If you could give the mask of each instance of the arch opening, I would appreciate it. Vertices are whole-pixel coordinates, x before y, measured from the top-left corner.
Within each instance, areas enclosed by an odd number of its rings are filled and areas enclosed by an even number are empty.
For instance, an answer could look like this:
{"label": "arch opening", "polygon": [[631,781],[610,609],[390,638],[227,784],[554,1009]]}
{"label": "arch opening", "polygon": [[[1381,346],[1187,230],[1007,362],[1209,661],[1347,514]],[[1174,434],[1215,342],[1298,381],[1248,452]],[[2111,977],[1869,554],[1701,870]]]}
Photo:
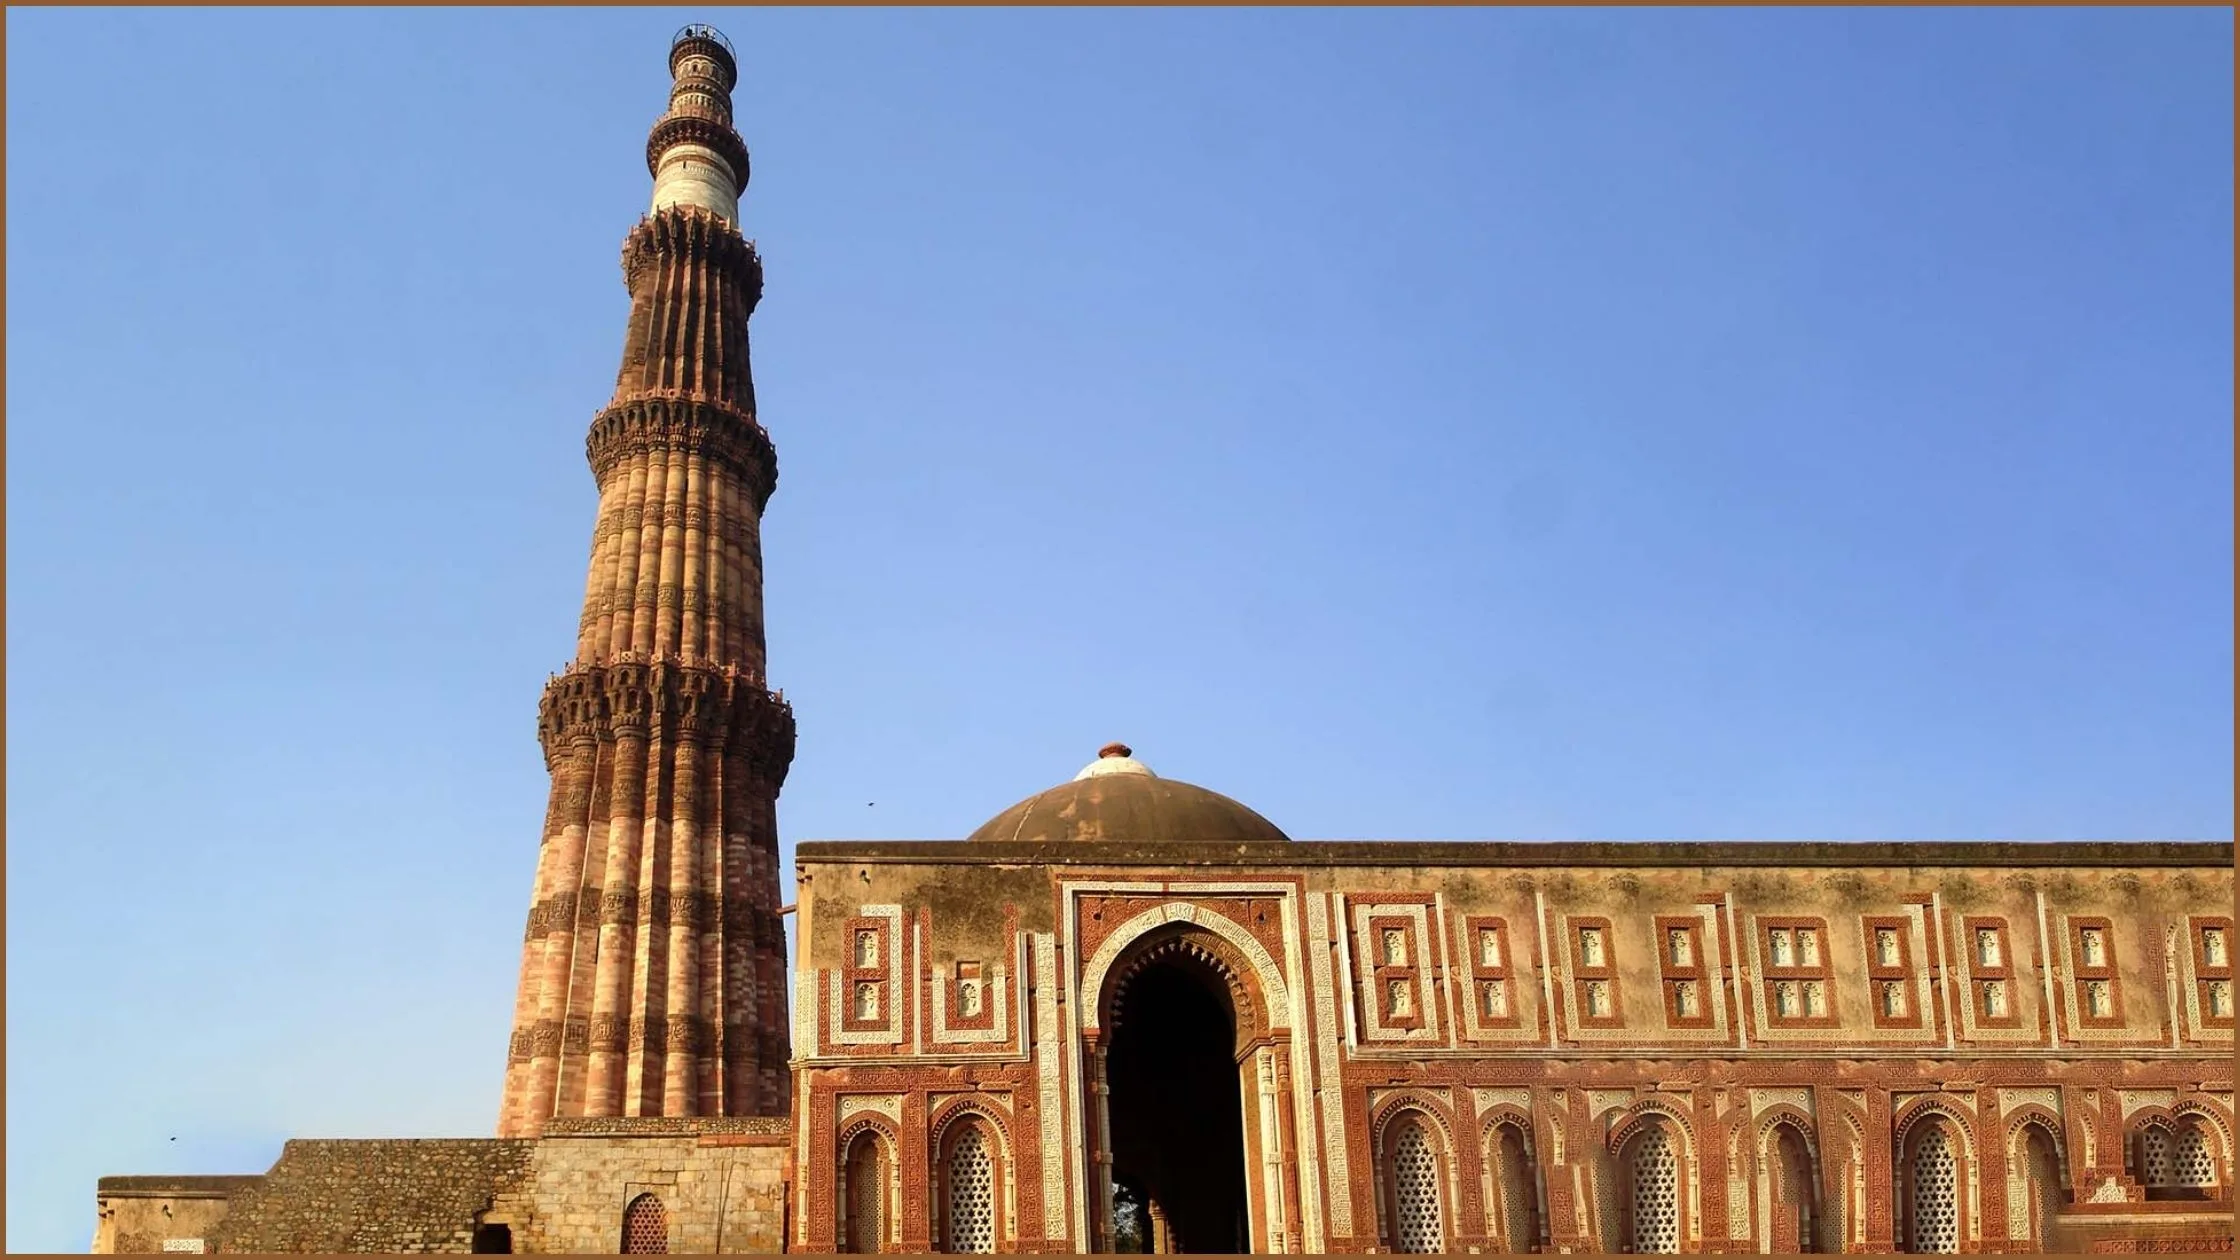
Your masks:
{"label": "arch opening", "polygon": [[2135,1139],[2134,1168],[2149,1201],[2206,1200],[2217,1197],[2224,1179],[2219,1146],[2200,1116],[2187,1114],[2170,1121],[2158,1118],[2143,1125]]}
{"label": "arch opening", "polygon": [[2054,1250],[2058,1215],[2064,1199],[2061,1166],[2053,1140],[2042,1126],[2031,1122],[2022,1126],[2017,1163],[2023,1183],[2027,1230],[2026,1237],[2041,1252]]}
{"label": "arch opening", "polygon": [[1663,1120],[1652,1120],[1626,1142],[1620,1153],[1626,1244],[1626,1250],[1638,1254],[1680,1254],[1685,1236],[1681,1155],[1678,1141]]}
{"label": "arch opening", "polygon": [[1142,1250],[1173,1253],[1232,1254],[1249,1250],[1249,1206],[1245,1178],[1244,1092],[1239,1063],[1237,1014],[1227,978],[1192,950],[1146,948],[1139,967],[1115,969],[1104,1060],[1114,1193],[1107,1237],[1116,1248],[1126,1243]]}
{"label": "arch opening", "polygon": [[624,1254],[665,1254],[669,1251],[668,1222],[665,1206],[659,1197],[651,1193],[641,1193],[627,1204],[622,1217],[622,1239],[619,1251]]}
{"label": "arch opening", "polygon": [[845,1252],[856,1254],[875,1254],[881,1251],[888,1238],[891,1214],[888,1208],[890,1175],[884,1145],[878,1135],[868,1130],[860,1133],[850,1142],[841,1166],[842,1188],[840,1198],[843,1215],[841,1245]]}
{"label": "arch opening", "polygon": [[1957,1142],[1954,1133],[1940,1120],[1922,1124],[1911,1141],[1902,1181],[1903,1205],[1906,1212],[1904,1250],[1915,1254],[1957,1254],[1961,1250],[1963,1189]]}
{"label": "arch opening", "polygon": [[1399,1254],[1442,1254],[1445,1250],[1443,1174],[1438,1143],[1424,1114],[1411,1108],[1400,1112],[1385,1131],[1384,1176],[1388,1192],[1389,1246]]}
{"label": "arch opening", "polygon": [[1794,1125],[1782,1122],[1773,1128],[1768,1149],[1769,1169],[1771,1245],[1775,1255],[1818,1252],[1818,1206],[1813,1161],[1804,1139]]}
{"label": "arch opening", "polygon": [[937,1186],[938,1238],[942,1252],[957,1254],[990,1254],[998,1250],[1002,1193],[999,1149],[989,1126],[978,1117],[968,1117],[951,1128],[943,1143],[946,1149]]}
{"label": "arch opening", "polygon": [[1528,1253],[1540,1250],[1540,1217],[1537,1179],[1523,1128],[1516,1124],[1504,1123],[1495,1125],[1489,1146],[1491,1158],[1487,1161],[1493,1177],[1494,1191],[1489,1200],[1495,1210],[1496,1231],[1509,1253]]}

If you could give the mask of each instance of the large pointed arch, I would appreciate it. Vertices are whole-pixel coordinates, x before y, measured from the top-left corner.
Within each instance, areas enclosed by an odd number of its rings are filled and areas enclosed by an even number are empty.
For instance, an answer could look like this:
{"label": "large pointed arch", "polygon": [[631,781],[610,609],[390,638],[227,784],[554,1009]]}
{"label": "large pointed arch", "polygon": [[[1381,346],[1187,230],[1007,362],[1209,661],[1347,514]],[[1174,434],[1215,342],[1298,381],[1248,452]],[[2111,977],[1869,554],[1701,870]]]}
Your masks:
{"label": "large pointed arch", "polygon": [[[1083,968],[1080,991],[1089,998],[1082,1013],[1084,1034],[1100,1035],[1110,1014],[1112,994],[1108,980],[1116,965],[1140,940],[1170,925],[1182,925],[1177,934],[1197,935],[1208,957],[1222,961],[1225,980],[1233,986],[1233,995],[1248,999],[1262,1033],[1289,1028],[1291,1005],[1280,967],[1268,950],[1241,925],[1221,913],[1188,902],[1174,901],[1143,911],[1110,932]],[[1239,1021],[1244,1023],[1245,1003],[1239,1002]]]}

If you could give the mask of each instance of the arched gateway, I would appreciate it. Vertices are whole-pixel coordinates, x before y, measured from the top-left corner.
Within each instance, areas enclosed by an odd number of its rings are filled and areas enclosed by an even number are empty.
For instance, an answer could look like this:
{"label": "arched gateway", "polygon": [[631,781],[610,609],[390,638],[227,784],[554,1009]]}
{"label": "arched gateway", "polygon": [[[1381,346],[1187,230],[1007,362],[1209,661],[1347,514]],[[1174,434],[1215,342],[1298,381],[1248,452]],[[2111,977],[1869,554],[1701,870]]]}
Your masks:
{"label": "arched gateway", "polygon": [[[1244,1119],[1248,1090],[1239,1048],[1258,1029],[1240,1019],[1236,976],[1222,957],[1219,940],[1196,926],[1175,926],[1137,943],[1107,980],[1099,1004],[1104,1014],[1102,1043],[1089,1053],[1090,1064],[1100,1070],[1114,1197],[1105,1219],[1113,1249],[1211,1254],[1251,1251]],[[1116,1193],[1123,1185],[1136,1191],[1133,1196]]]}

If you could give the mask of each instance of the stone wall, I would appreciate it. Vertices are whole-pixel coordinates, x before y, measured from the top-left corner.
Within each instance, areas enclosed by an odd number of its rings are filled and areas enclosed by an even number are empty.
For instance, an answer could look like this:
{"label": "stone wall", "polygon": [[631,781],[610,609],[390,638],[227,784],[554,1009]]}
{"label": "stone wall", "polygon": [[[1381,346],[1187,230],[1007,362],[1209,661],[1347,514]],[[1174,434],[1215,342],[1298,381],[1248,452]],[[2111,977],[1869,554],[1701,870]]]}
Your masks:
{"label": "stone wall", "polygon": [[783,1249],[791,1124],[785,1117],[580,1119],[555,1121],[543,1139],[299,1140],[288,1142],[275,1166],[262,1177],[111,1177],[100,1181],[94,1252],[156,1252],[170,1242],[202,1241],[204,1250],[232,1253],[417,1253],[474,1251],[478,1227],[492,1230],[490,1251],[615,1253],[621,1246],[624,1211],[642,1194],[659,1199],[670,1253],[776,1253]]}
{"label": "stone wall", "polygon": [[95,1253],[151,1253],[165,1251],[167,1242],[176,1250],[197,1251],[227,1214],[231,1198],[259,1182],[257,1176],[102,1177],[97,1186],[97,1224],[91,1250]]}
{"label": "stone wall", "polygon": [[784,1117],[578,1119],[553,1122],[536,1148],[530,1177],[520,1193],[502,1197],[486,1219],[510,1227],[516,1250],[527,1252],[614,1253],[620,1250],[624,1211],[641,1194],[658,1198],[667,1227],[667,1249],[675,1254],[776,1253],[783,1249],[789,1123]]}
{"label": "stone wall", "polygon": [[225,1218],[212,1233],[213,1250],[234,1253],[388,1253],[469,1251],[479,1216],[497,1196],[517,1189],[526,1177],[535,1143],[523,1139],[375,1139],[371,1140],[292,1140],[268,1174],[234,1196]]}

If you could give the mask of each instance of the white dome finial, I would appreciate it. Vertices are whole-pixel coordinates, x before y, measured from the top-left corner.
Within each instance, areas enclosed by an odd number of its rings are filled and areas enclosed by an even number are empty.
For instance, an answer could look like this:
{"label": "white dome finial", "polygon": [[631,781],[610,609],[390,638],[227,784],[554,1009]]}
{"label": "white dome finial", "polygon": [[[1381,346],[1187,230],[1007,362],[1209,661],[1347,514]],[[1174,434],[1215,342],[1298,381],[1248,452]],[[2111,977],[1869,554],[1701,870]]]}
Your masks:
{"label": "white dome finial", "polygon": [[1158,777],[1147,766],[1133,758],[1131,748],[1123,743],[1113,742],[1101,748],[1097,759],[1074,776],[1075,781],[1115,774],[1130,774],[1151,777]]}

